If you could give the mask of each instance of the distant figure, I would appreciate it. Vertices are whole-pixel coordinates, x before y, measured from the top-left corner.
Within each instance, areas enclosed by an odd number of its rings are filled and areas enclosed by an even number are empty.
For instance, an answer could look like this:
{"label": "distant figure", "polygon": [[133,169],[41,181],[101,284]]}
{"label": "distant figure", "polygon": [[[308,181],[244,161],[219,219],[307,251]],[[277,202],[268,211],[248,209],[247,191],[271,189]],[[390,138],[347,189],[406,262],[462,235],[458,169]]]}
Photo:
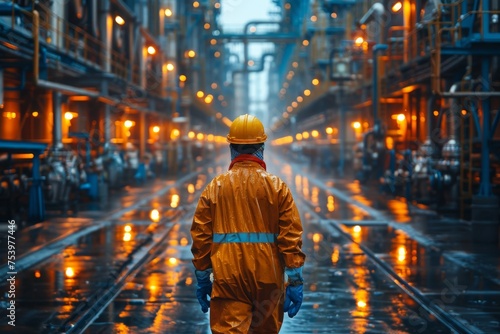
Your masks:
{"label": "distant figure", "polygon": [[[210,324],[212,333],[278,333],[282,325],[284,312],[288,312],[289,317],[294,317],[301,307],[303,296],[303,281],[302,272],[305,256],[301,249],[303,230],[299,214],[289,188],[280,178],[267,172],[263,159],[264,143],[267,138],[262,124],[255,116],[243,115],[233,121],[227,139],[230,144],[231,162],[228,171],[215,177],[207,186],[201,195],[195,212],[191,229],[193,261],[198,282],[197,296],[203,312],[208,312],[210,306]],[[289,284],[285,285],[284,272],[288,277]]]}

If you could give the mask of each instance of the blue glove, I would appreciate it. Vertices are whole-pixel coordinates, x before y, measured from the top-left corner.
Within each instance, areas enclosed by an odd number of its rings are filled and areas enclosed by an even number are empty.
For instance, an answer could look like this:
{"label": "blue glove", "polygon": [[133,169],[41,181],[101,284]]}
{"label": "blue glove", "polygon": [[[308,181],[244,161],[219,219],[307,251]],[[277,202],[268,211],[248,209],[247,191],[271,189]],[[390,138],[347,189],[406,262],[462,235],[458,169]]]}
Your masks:
{"label": "blue glove", "polygon": [[286,268],[285,271],[288,277],[288,285],[286,289],[286,294],[284,306],[284,312],[288,312],[288,317],[292,318],[297,314],[302,304],[303,298],[303,286],[302,267],[298,268]]}
{"label": "blue glove", "polygon": [[284,306],[284,312],[288,312],[288,317],[293,318],[297,314],[301,306],[303,299],[303,284],[298,285],[288,285],[286,289],[286,294]]}
{"label": "blue glove", "polygon": [[212,269],[206,269],[208,270],[201,271],[195,270],[195,274],[197,278],[198,283],[197,284],[197,288],[196,295],[199,302],[201,306],[203,313],[207,313],[210,306],[210,301],[207,299],[211,296],[212,288],[212,283],[210,280],[210,276],[212,272]]}

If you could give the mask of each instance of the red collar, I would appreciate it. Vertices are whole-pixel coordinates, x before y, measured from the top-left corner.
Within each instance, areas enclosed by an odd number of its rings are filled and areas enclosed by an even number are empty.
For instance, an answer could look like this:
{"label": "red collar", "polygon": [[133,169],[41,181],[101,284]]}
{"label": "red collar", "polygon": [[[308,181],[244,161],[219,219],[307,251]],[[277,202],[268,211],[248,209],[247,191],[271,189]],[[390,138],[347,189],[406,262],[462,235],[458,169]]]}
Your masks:
{"label": "red collar", "polygon": [[239,155],[231,161],[231,163],[229,167],[229,170],[233,167],[235,163],[245,161],[251,161],[256,162],[259,164],[266,170],[266,165],[264,161],[260,159],[253,155],[249,154],[241,154]]}

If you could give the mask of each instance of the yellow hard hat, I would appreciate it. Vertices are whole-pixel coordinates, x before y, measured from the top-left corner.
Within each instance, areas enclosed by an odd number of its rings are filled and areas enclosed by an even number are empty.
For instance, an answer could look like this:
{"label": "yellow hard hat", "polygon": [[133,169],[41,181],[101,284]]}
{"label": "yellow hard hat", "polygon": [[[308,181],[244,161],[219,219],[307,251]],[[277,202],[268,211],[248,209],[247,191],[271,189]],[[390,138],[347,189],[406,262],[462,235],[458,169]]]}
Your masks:
{"label": "yellow hard hat", "polygon": [[238,117],[233,121],[227,136],[227,142],[234,144],[256,144],[266,142],[267,136],[265,133],[263,125],[257,117],[250,115],[246,114]]}

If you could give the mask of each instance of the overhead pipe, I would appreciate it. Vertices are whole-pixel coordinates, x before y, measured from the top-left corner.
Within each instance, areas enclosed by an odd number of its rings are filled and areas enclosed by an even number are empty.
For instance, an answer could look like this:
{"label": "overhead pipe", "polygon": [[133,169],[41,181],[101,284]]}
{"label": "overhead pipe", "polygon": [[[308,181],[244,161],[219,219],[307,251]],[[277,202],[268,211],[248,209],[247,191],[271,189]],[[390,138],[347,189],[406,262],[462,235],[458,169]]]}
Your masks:
{"label": "overhead pipe", "polygon": [[244,53],[244,61],[243,68],[245,88],[244,97],[245,101],[244,102],[247,107],[249,106],[249,96],[248,87],[249,83],[248,72],[248,44],[249,42],[247,37],[248,35],[248,30],[250,26],[254,26],[266,24],[277,24],[281,26],[281,21],[265,21],[257,20],[255,21],[249,21],[244,27],[243,33]]}
{"label": "overhead pipe", "polygon": [[[250,69],[247,69],[246,73],[247,72],[249,73],[260,72],[264,70],[265,58],[270,57],[275,57],[275,53],[273,52],[267,52],[269,53],[264,53],[261,55],[261,59],[259,67]],[[232,71],[232,75],[233,81],[234,83],[234,75],[240,73],[244,73],[245,71],[245,69],[240,69]]]}
{"label": "overhead pipe", "polygon": [[373,79],[372,86],[372,97],[373,113],[374,123],[378,118],[378,108],[379,104],[378,97],[378,62],[377,53],[387,50],[388,46],[387,44],[376,44],[373,48],[373,55],[372,62],[373,70],[372,81]]}

